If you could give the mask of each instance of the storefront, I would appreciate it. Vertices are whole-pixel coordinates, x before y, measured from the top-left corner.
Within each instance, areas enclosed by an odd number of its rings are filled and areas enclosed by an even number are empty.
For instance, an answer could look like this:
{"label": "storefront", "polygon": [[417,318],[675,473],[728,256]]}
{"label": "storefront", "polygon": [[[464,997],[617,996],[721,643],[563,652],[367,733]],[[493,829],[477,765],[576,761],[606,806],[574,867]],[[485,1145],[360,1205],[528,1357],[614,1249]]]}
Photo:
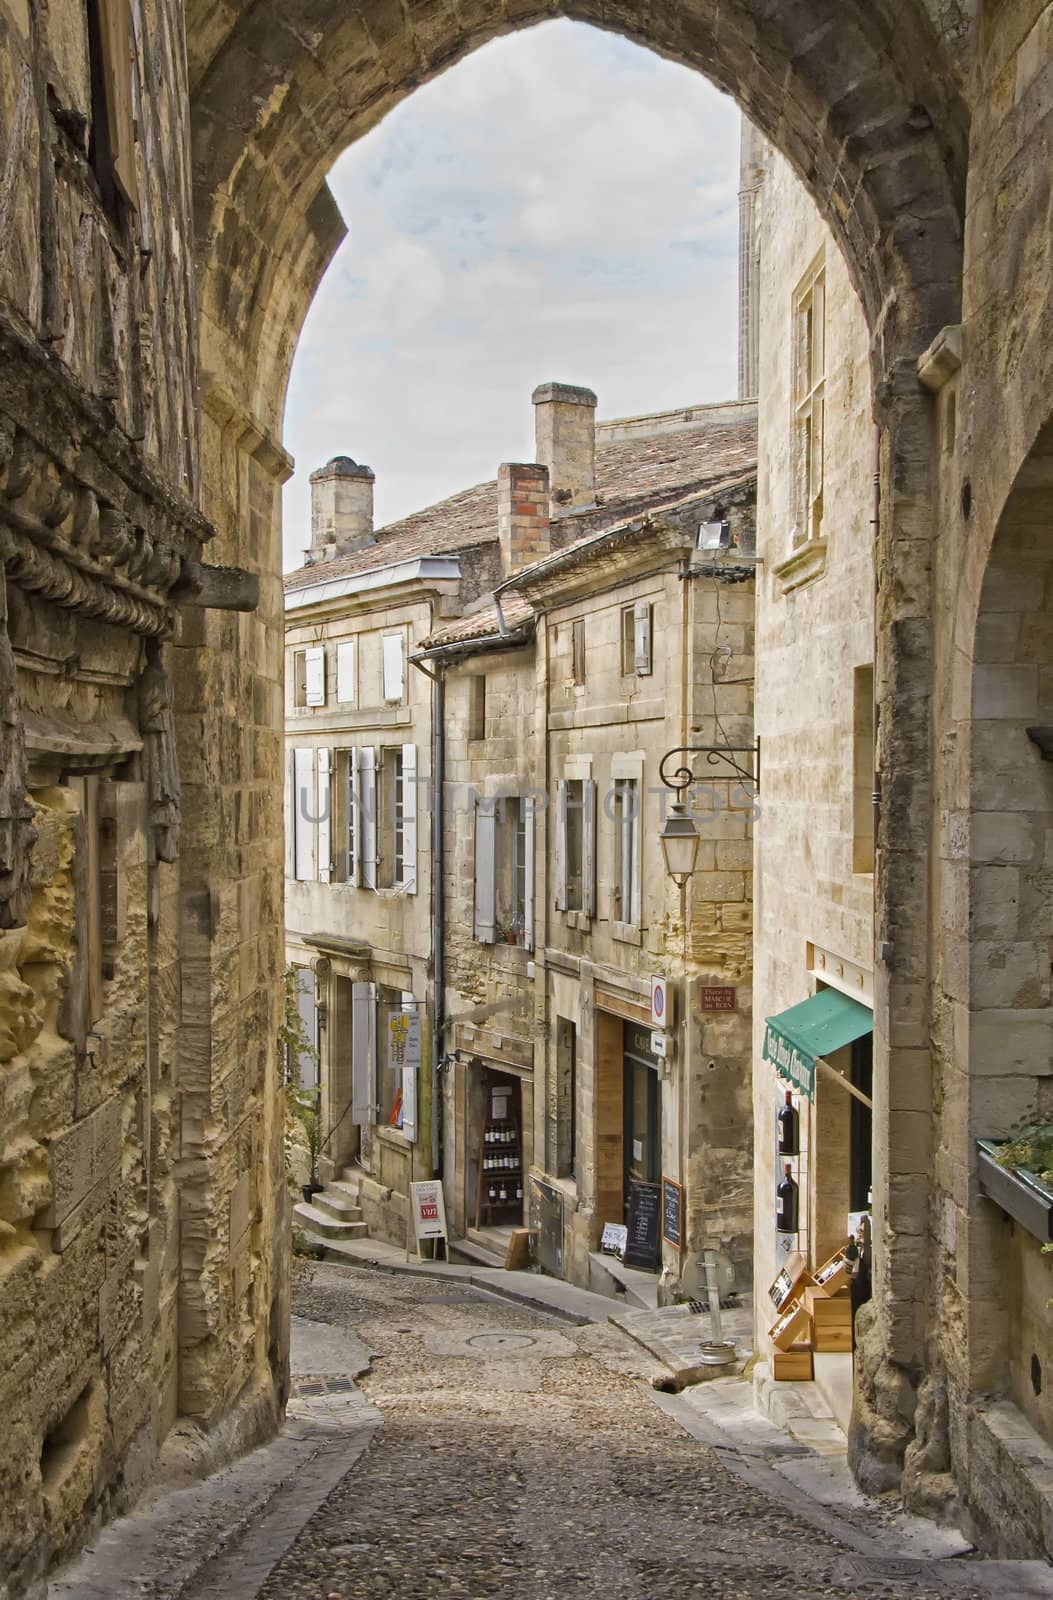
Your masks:
{"label": "storefront", "polygon": [[470,1226],[482,1230],[506,1230],[523,1224],[526,1168],[522,1084],[520,1077],[474,1059],[471,1065],[470,1102],[470,1139],[472,1150],[467,1169],[467,1212]]}
{"label": "storefront", "polygon": [[813,1377],[818,1357],[839,1356],[851,1366],[854,1312],[869,1295],[871,1262],[872,1098],[872,1007],[835,987],[819,987],[814,995],[765,1020],[762,1059],[772,1069],[773,1131],[775,1150],[772,1216],[776,1272],[769,1294],[774,1323],[769,1332],[773,1376],[794,1379]]}
{"label": "storefront", "polygon": [[623,1025],[623,1211],[627,1221],[632,1183],[657,1184],[661,1179],[661,1128],[660,1059],[651,1051],[651,1031],[639,1024],[626,1021]]}

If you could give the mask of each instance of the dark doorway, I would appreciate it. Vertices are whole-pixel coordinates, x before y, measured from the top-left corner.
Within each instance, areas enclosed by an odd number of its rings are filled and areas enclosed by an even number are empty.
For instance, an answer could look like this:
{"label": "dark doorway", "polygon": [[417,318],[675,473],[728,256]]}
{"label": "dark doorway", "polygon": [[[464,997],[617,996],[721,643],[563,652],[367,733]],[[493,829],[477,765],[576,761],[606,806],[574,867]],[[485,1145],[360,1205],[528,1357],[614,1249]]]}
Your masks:
{"label": "dark doorway", "polygon": [[637,1024],[625,1023],[623,1035],[623,1206],[626,1216],[630,1182],[658,1183],[661,1176],[661,1148],[659,1059],[651,1053],[648,1030]]}

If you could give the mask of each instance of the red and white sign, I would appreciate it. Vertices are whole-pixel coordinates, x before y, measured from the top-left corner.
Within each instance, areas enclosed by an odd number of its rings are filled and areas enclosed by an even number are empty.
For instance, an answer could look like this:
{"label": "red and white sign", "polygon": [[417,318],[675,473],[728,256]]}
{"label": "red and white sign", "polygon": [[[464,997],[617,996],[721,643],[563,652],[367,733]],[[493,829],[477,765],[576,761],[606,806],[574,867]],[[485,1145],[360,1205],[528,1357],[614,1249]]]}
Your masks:
{"label": "red and white sign", "polygon": [[671,1025],[671,1018],[669,1014],[670,997],[666,978],[658,975],[651,975],[651,995],[652,1027],[657,1030],[667,1030]]}
{"label": "red and white sign", "polygon": [[411,1187],[415,1234],[418,1244],[425,1239],[447,1238],[447,1233],[442,1184],[436,1180],[412,1182]]}

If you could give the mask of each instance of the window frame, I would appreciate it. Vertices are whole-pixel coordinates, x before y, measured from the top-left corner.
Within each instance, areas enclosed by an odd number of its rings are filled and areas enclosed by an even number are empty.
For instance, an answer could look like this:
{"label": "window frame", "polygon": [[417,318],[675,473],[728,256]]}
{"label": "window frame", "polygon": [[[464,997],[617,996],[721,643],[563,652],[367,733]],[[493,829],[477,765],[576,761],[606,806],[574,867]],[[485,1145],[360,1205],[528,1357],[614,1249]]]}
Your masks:
{"label": "window frame", "polygon": [[793,544],[796,548],[822,536],[825,441],[826,312],[825,251],[821,251],[794,290],[792,306],[792,369],[791,373],[793,508]]}

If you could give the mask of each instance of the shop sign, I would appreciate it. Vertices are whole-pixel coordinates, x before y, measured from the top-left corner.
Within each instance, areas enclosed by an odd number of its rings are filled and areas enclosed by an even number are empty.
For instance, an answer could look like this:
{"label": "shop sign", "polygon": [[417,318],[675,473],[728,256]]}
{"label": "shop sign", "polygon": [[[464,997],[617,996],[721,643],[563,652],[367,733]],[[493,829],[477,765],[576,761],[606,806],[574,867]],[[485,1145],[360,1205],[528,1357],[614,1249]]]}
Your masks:
{"label": "shop sign", "polygon": [[662,1180],[662,1234],[665,1241],[678,1248],[683,1245],[683,1191],[681,1186],[673,1180],[663,1175]]}
{"label": "shop sign", "polygon": [[388,1057],[390,1071],[420,1069],[422,1053],[422,1019],[419,1011],[397,1010],[388,1015]]}
{"label": "shop sign", "polygon": [[425,1239],[447,1239],[447,1232],[442,1184],[438,1180],[414,1181],[410,1186],[411,1190],[415,1235],[418,1244]]}
{"label": "shop sign", "polygon": [[736,988],[732,986],[701,986],[699,993],[699,1001],[700,1009],[706,1011],[734,1011],[736,1007]]}
{"label": "shop sign", "polygon": [[766,1023],[763,1053],[763,1059],[772,1063],[778,1075],[787,1081],[810,1101],[814,1100],[815,1059],[801,1051],[793,1042],[780,1033],[770,1020]]}
{"label": "shop sign", "polygon": [[652,1271],[656,1269],[660,1252],[660,1218],[661,1190],[660,1185],[631,1180],[629,1185],[628,1234],[624,1258],[625,1265]]}

